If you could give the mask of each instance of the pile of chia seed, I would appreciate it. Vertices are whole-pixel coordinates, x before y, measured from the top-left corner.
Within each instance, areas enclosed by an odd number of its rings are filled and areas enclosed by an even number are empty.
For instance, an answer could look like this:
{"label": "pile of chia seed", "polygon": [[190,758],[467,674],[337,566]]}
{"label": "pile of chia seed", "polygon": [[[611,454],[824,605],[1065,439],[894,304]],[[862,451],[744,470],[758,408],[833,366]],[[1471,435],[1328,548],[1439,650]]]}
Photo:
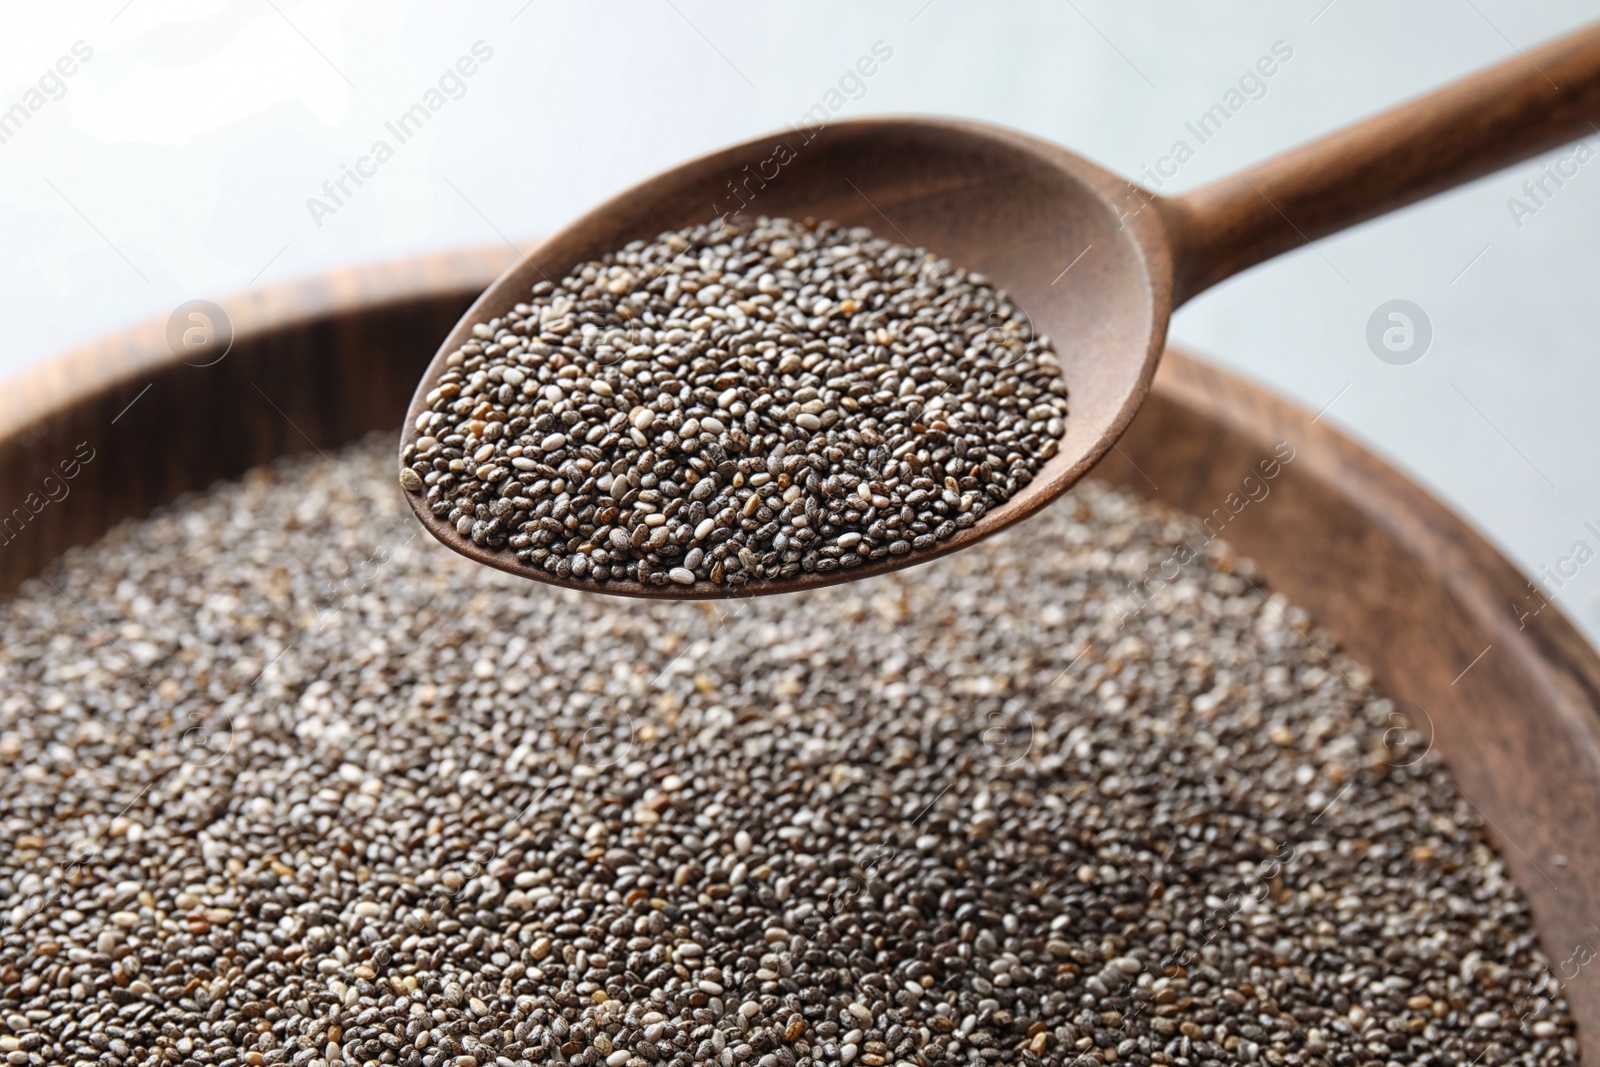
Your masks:
{"label": "pile of chia seed", "polygon": [[981,276],[861,229],[761,217],[744,230],[719,221],[642,242],[576,268],[557,284],[545,280],[508,316],[474,326],[474,339],[452,354],[401,457],[400,483],[475,544],[509,550],[521,563],[567,580],[734,584],[824,574],[927,549],[1013,496],[1056,451],[1067,413],[1066,386],[1047,338],[1035,337],[1027,317]]}
{"label": "pile of chia seed", "polygon": [[1088,483],[1027,524],[928,567],[794,596],[695,603],[627,601],[550,588],[472,564],[429,538],[392,490],[393,452],[374,441],[324,459],[288,461],[111,532],[0,607],[0,1054],[7,1064],[416,1065],[423,1067],[978,1064],[1574,1064],[1579,1050],[1559,984],[1538,950],[1525,908],[1468,804],[1357,667],[1217,543],[1139,604],[1127,584],[1193,534],[1182,518]]}

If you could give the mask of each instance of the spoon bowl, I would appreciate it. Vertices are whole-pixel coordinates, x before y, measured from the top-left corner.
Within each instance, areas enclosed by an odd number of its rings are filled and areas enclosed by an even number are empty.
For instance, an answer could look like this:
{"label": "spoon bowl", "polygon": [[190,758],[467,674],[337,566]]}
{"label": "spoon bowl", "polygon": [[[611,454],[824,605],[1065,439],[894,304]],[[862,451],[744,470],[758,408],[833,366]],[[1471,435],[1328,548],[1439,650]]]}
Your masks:
{"label": "spoon bowl", "polygon": [[954,535],[908,557],[886,557],[846,570],[730,585],[658,586],[615,578],[605,583],[563,578],[523,564],[511,551],[479,545],[430,512],[420,493],[406,496],[433,536],[480,563],[554,584],[622,595],[683,599],[784,592],[864,577],[952,552],[1034,513],[1074,483],[1112,447],[1143,400],[1163,347],[1171,304],[1170,265],[1154,212],[1140,212],[1135,187],[1064,149],[1019,133],[977,123],[918,119],[870,119],[756,139],[672,169],[594,209],[549,239],[487,289],[445,341],[419,387],[408,413],[405,443],[417,437],[416,421],[445,367],[444,357],[472,338],[472,325],[507,315],[541,280],[560,280],[572,267],[639,241],[722,217],[734,227],[759,215],[820,218],[869,229],[886,238],[928,250],[1008,291],[1029,317],[1034,334],[1052,338],[1069,390],[1069,417],[1057,451],[1015,495]]}
{"label": "spoon bowl", "polygon": [[1600,26],[1593,26],[1180,198],[1161,197],[1054,144],[974,120],[875,118],[793,130],[736,145],[676,167],[614,197],[552,236],[488,287],[445,340],[417,388],[402,435],[402,460],[450,355],[473,336],[474,325],[508,315],[540,281],[558,281],[574,267],[639,241],[721,218],[735,227],[758,216],[828,219],[929,251],[1009,292],[1037,335],[1052,339],[1068,389],[1068,416],[1055,453],[1013,497],[926,550],[868,561],[853,569],[733,584],[653,585],[627,580],[566,579],[522,563],[510,549],[480,546],[430,510],[420,492],[405,496],[432,536],[480,563],[531,579],[593,592],[668,599],[706,599],[797,591],[913,566],[959,549],[1028,517],[1063,493],[1111,450],[1148,394],[1174,307],[1221,280],[1283,252],[1600,129]]}

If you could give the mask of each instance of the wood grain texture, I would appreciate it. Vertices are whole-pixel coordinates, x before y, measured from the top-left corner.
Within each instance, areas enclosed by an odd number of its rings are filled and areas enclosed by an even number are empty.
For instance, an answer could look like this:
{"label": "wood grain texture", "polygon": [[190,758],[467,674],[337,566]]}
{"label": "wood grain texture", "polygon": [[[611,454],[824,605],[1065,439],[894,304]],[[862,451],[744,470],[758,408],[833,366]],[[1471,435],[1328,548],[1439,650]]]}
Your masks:
{"label": "wood grain texture", "polygon": [[[86,543],[116,522],[285,454],[334,445],[375,429],[394,427],[438,337],[448,331],[482,286],[505,266],[509,252],[490,249],[349,271],[239,296],[220,302],[235,327],[232,349],[212,366],[193,366],[168,348],[165,319],[147,323],[28,370],[0,389],[0,593],[9,592],[69,546]],[[86,451],[94,456],[68,480],[62,467]]]}
{"label": "wood grain texture", "polygon": [[1175,287],[1177,305],[1222,280],[1274,256],[1600,130],[1600,27],[1599,23],[1505,60],[1500,64],[1185,195],[1159,203],[1168,224],[1178,269]]}
{"label": "wood grain texture", "polygon": [[[832,219],[919,247],[989,276],[1025,309],[1037,334],[1053,338],[1070,392],[1063,437],[1029,484],[971,526],[923,551],[871,560],[851,570],[731,584],[656,585],[612,578],[604,587],[612,594],[670,599],[694,599],[790,592],[918,565],[987,537],[1045,506],[1107,454],[1146,397],[1174,308],[1214,284],[1269,257],[1600,129],[1600,30],[1597,24],[1183,197],[1166,200],[1058,146],[1016,132],[972,121],[919,118],[874,118],[770,135],[684,163],[615,196],[566,227],[493,282],[444,341],[417,387],[401,447],[418,437],[412,423],[474,325],[509,313],[538,281],[553,280],[632,241],[709,222],[725,212]],[[556,575],[462,536],[417,493],[406,499],[435,538],[480,563],[549,584],[592,591],[595,582]]]}
{"label": "wood grain texture", "polygon": [[[1519,622],[1513,604],[1529,604],[1526,579],[1477,534],[1408,480],[1338,433],[1264,391],[1180,353],[1169,352],[1146,403],[1115,449],[1092,473],[1202,516],[1222,507],[1230,517],[1216,531],[1256,561],[1268,586],[1309,610],[1397,698],[1411,703],[1468,797],[1485,816],[1515,879],[1530,901],[1545,951],[1558,967],[1580,943],[1600,944],[1600,791],[1600,658],[1553,606]],[[8,506],[84,439],[98,452],[71,483],[71,495],[46,507],[0,554],[0,578],[7,590],[40,571],[67,545],[89,542],[114,523],[283,454],[336,447],[378,427],[398,428],[414,382],[442,336],[506,258],[497,250],[359,270],[226,302],[239,331],[233,352],[213,368],[191,368],[166,350],[159,324],[130,331],[66,356],[11,383],[0,398],[0,505]],[[1232,516],[1225,502],[1281,441],[1295,449],[1264,496]],[[1600,1032],[1600,981],[1590,967],[1567,987],[1582,1032]],[[109,422],[148,382],[154,385],[119,421]]]}
{"label": "wood grain texture", "polygon": [[[1149,400],[1114,453],[1091,474],[1201,516],[1224,505],[1281,441],[1296,450],[1264,497],[1212,529],[1260,566],[1268,586],[1308,610],[1407,712],[1448,762],[1463,793],[1483,815],[1515,881],[1529,898],[1545,950],[1558,974],[1579,944],[1600,949],[1600,657],[1556,607],[1541,605],[1527,579],[1476,532],[1414,483],[1344,436],[1257,387],[1178,352],[1168,352]],[[1600,1032],[1600,979],[1591,969],[1579,972],[1567,990],[1582,1034]]]}
{"label": "wood grain texture", "polygon": [[[668,599],[695,599],[772,594],[833,584],[912,565],[961,549],[1038,510],[1077,480],[1111,447],[1142,401],[1164,345],[1171,300],[1161,222],[1133,185],[1057,146],[1016,132],[972,122],[935,119],[867,119],[756,139],[677,166],[607,201],[555,234],[493,283],[441,345],[412,399],[402,446],[419,436],[413,425],[446,368],[446,358],[470,338],[472,326],[506,314],[530,297],[531,287],[640,239],[711,222],[719,208],[739,207],[729,188],[743,188],[749,199],[742,216],[812,217],[870,228],[884,238],[929,249],[957,266],[985,274],[1025,309],[1036,335],[1052,337],[1069,390],[1070,415],[1056,455],[1039,466],[1032,483],[969,527],[909,557],[888,556],[849,570],[738,584],[657,585],[612,578],[603,587],[610,594]],[[561,577],[519,561],[512,550],[476,545],[429,509],[422,494],[407,494],[413,510],[436,539],[478,562],[530,579],[591,592],[595,582]],[[751,181],[748,176],[778,157],[787,159],[768,182]]]}

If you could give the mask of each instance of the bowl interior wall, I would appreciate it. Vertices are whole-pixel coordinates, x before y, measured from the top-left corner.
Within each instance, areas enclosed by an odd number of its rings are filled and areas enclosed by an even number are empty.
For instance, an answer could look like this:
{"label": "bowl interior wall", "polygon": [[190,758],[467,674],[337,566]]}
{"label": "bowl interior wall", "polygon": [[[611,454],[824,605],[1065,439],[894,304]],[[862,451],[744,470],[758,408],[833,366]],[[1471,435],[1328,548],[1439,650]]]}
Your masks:
{"label": "bowl interior wall", "polygon": [[[1228,509],[1219,533],[1259,564],[1267,585],[1309,610],[1429,734],[1463,793],[1482,813],[1511,875],[1529,899],[1541,941],[1584,1033],[1600,1028],[1600,969],[1569,966],[1600,942],[1600,658],[1555,608],[1530,597],[1527,580],[1477,534],[1406,478],[1307,413],[1181,353],[1168,353],[1146,407],[1095,474],[1203,517]],[[395,427],[437,340],[505,261],[503,253],[489,252],[397,263],[257,293],[228,304],[238,335],[226,359],[207,367],[188,366],[166,350],[161,324],[118,335],[14,379],[0,395],[0,507],[16,507],[85,442],[95,454],[68,483],[70,492],[0,532],[0,594],[41,571],[67,546],[94,540],[113,524],[283,454],[330,451],[374,429]],[[1292,450],[1264,496],[1233,514],[1226,502],[1282,443]]]}

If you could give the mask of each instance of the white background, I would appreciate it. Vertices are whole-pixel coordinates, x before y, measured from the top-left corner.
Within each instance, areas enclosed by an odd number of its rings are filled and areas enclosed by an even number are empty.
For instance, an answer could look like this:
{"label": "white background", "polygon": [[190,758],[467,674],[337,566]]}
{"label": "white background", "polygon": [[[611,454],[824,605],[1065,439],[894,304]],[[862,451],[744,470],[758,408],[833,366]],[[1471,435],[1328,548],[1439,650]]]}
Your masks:
{"label": "white background", "polygon": [[[94,55],[0,150],[0,309],[7,323],[0,375],[142,318],[164,318],[176,305],[345,265],[506,239],[523,246],[602,198],[682,159],[791,124],[881,39],[894,53],[839,114],[930,113],[979,117],[1051,138],[1130,176],[1157,158],[1277,40],[1294,55],[1165,188],[1187,189],[1599,18],[1595,0],[1228,0],[1056,0],[1028,3],[958,0],[760,4],[683,0],[573,4],[520,0],[432,4],[330,0],[110,0],[12,7],[0,43],[0,111],[10,107],[78,40]],[[1557,564],[1600,518],[1600,435],[1594,313],[1600,290],[1600,162],[1591,163],[1519,227],[1506,203],[1543,164],[1535,160],[1257,269],[1198,299],[1175,318],[1173,338],[1284,393],[1365,441],[1471,518],[1531,573]],[[481,39],[494,54],[442,110],[335,213],[315,222],[306,204]],[[1368,351],[1365,323],[1381,302],[1412,299],[1430,316],[1435,340],[1420,363],[1391,367]],[[1600,558],[1546,589],[1591,636],[1600,636]]]}

